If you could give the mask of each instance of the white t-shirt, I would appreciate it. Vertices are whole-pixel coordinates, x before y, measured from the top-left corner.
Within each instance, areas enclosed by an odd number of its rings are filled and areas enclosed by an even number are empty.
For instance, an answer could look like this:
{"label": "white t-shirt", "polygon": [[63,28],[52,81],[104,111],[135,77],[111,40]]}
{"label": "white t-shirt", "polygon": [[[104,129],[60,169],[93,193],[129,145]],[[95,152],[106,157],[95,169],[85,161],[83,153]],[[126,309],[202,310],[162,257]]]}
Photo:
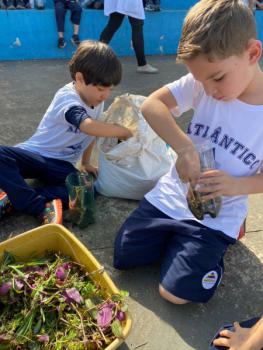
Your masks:
{"label": "white t-shirt", "polygon": [[[206,138],[210,138],[215,149],[215,156],[216,168],[224,171],[233,176],[250,176],[261,170],[263,155],[263,105],[249,105],[237,99],[227,102],[219,101],[205,94],[202,84],[196,82],[190,73],[178,80],[167,85],[178,104],[179,114],[194,108],[194,115],[187,132],[194,143],[199,143]],[[188,208],[186,197],[188,186],[180,181],[174,165],[169,172],[161,178],[153,190],[144,196],[150,203],[169,216],[178,220],[184,220],[189,219],[198,221],[193,215]],[[240,227],[247,214],[247,196],[222,196],[222,207],[217,218],[212,218],[206,214],[204,220],[198,222],[208,227],[220,230],[230,237],[237,238]]]}
{"label": "white t-shirt", "polygon": [[143,0],[104,0],[104,14],[108,17],[111,13],[116,12],[133,17],[135,18],[144,20],[145,18],[145,14],[143,4]]}
{"label": "white t-shirt", "polygon": [[63,87],[57,92],[52,101],[38,127],[36,131],[32,137],[16,146],[23,149],[39,154],[46,157],[58,159],[70,162],[75,165],[84,151],[92,141],[95,138],[82,132],[73,125],[67,122],[65,118],[65,114],[72,106],[82,106],[86,111],[88,116],[93,119],[97,119],[103,111],[104,103],[102,103],[95,108],[91,108],[84,103],[78,94],[73,83],[69,83]]}

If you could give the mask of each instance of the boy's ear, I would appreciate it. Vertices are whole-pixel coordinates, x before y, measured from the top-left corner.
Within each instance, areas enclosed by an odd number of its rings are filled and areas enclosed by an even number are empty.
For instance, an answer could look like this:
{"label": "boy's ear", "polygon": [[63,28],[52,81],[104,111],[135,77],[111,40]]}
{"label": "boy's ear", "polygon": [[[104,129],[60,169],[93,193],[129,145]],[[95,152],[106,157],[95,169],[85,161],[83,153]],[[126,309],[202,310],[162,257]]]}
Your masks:
{"label": "boy's ear", "polygon": [[257,63],[260,59],[262,54],[262,45],[261,41],[254,39],[252,39],[248,42],[247,49],[249,60],[250,63],[253,64]]}
{"label": "boy's ear", "polygon": [[83,74],[80,72],[76,72],[75,77],[76,82],[79,83],[84,83],[85,82],[84,79]]}

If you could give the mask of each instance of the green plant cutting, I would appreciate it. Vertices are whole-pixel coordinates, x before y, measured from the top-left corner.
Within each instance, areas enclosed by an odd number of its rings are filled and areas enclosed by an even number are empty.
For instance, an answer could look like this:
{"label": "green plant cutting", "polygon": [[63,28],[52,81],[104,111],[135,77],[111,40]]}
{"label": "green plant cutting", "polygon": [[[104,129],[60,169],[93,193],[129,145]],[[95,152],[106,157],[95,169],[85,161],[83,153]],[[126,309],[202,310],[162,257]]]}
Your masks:
{"label": "green plant cutting", "polygon": [[110,295],[97,283],[93,282],[92,275],[101,271],[87,272],[83,266],[67,257],[57,253],[49,252],[42,257],[25,262],[19,262],[10,252],[5,252],[3,260],[0,266],[0,349],[31,350],[62,350],[66,349],[75,350],[97,350],[104,349],[117,338],[123,338],[122,330],[127,314],[128,307],[124,299],[129,295],[125,290],[115,295]]}

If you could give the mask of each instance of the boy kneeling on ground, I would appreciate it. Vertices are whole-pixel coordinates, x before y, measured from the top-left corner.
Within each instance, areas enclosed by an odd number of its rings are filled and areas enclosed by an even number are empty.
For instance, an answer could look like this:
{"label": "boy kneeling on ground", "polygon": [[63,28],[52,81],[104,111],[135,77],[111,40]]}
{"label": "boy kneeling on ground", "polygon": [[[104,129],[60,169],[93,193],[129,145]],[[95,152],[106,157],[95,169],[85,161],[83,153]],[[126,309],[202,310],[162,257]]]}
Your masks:
{"label": "boy kneeling on ground", "polygon": [[[176,58],[187,66],[190,73],[150,94],[141,108],[144,116],[151,126],[178,154],[177,162],[166,175],[161,178],[153,190],[146,194],[139,206],[124,223],[118,233],[115,243],[114,266],[119,269],[125,269],[162,260],[159,290],[162,297],[177,305],[191,302],[207,302],[213,295],[222,278],[224,268],[223,257],[229,245],[235,243],[241,226],[247,214],[247,194],[263,192],[263,175],[260,171],[263,158],[263,129],[262,124],[263,102],[263,74],[259,65],[263,45],[257,39],[255,21],[251,10],[240,1],[234,0],[201,0],[191,8],[185,19]],[[206,215],[203,220],[198,220],[189,210],[186,199],[189,183],[201,194],[204,201],[222,196],[222,206],[218,216],[214,218]],[[205,139],[210,139],[214,148],[216,169],[201,173],[199,157],[194,146]],[[178,127],[175,119],[190,109],[195,110],[186,134]]]}

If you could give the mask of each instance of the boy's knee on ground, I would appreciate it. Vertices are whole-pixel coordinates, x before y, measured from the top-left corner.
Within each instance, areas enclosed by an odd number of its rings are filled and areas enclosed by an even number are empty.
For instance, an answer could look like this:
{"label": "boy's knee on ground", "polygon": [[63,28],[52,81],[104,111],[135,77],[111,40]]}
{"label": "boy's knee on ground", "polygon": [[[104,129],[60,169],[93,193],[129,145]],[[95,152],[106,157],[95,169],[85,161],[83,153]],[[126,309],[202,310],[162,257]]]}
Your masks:
{"label": "boy's knee on ground", "polygon": [[123,264],[121,259],[114,257],[113,265],[115,269],[121,270],[125,270],[125,268],[124,264]]}
{"label": "boy's knee on ground", "polygon": [[125,258],[125,254],[121,254],[120,252],[115,250],[113,258],[113,264],[114,268],[120,270],[125,270],[133,267],[136,265],[133,265],[129,264],[129,258],[128,260],[126,256]]}
{"label": "boy's knee on ground", "polygon": [[162,297],[168,301],[169,301],[175,304],[180,305],[186,304],[192,301],[187,300],[177,297],[166,290],[166,288],[165,290],[161,284],[159,286],[159,292],[161,296]]}

